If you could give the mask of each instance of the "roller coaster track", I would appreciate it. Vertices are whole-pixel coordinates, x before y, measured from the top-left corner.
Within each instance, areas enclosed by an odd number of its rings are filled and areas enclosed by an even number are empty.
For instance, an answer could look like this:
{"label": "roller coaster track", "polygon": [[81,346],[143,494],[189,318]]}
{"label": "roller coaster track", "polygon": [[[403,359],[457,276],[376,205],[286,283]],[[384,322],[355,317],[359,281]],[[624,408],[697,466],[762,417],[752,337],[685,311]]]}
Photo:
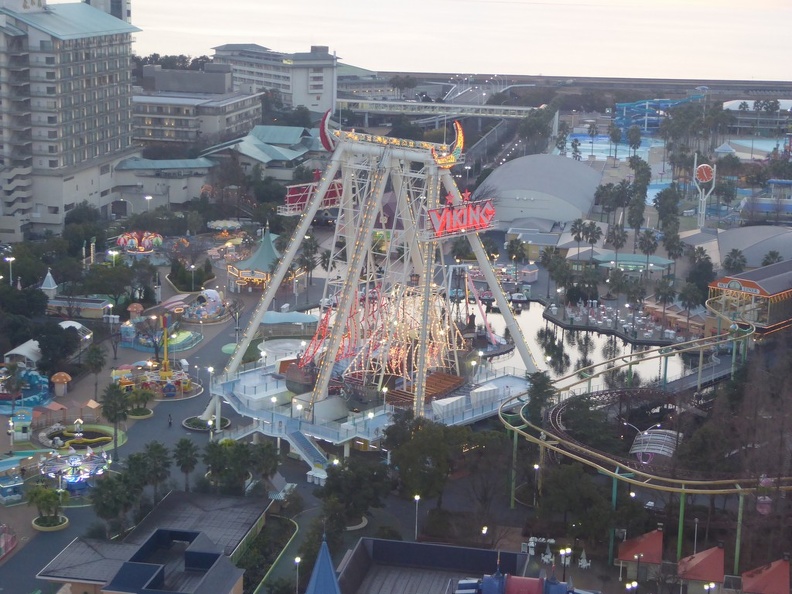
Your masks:
{"label": "roller coaster track", "polygon": [[[688,476],[666,476],[652,472],[653,467],[607,453],[594,450],[560,432],[554,432],[531,423],[525,415],[527,393],[521,393],[503,402],[498,413],[503,425],[541,448],[581,463],[619,481],[657,491],[689,495],[722,495],[737,494],[744,495],[755,491],[758,486],[757,477],[747,476],[705,480]],[[747,341],[755,332],[755,326],[742,318],[738,320],[724,313],[724,303],[718,303],[717,298],[706,301],[707,308],[730,325],[726,333],[654,349],[626,356],[622,355],[587,367],[557,379],[554,383],[561,405],[563,392],[608,372],[631,367],[641,361],[656,359],[680,352],[698,351],[707,348],[713,348],[733,342],[736,351],[736,341]],[[774,488],[784,491],[792,491],[792,476],[776,478]],[[556,417],[550,425],[560,426],[560,418]],[[556,406],[559,411],[550,414],[561,414],[563,407]],[[517,407],[517,412],[506,412]],[[565,381],[578,380],[566,385]]]}

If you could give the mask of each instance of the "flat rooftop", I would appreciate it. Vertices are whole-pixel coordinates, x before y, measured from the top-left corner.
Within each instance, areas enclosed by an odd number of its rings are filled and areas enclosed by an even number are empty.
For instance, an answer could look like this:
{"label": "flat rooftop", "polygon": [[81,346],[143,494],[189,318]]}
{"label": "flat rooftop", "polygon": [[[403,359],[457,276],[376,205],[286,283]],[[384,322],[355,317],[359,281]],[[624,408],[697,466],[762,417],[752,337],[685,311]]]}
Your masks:
{"label": "flat rooftop", "polygon": [[462,573],[438,570],[422,569],[412,569],[406,570],[402,567],[375,565],[369,569],[361,586],[356,590],[356,594],[423,594],[453,592],[454,588],[448,588],[449,583],[453,582],[454,587],[460,579],[471,576]]}

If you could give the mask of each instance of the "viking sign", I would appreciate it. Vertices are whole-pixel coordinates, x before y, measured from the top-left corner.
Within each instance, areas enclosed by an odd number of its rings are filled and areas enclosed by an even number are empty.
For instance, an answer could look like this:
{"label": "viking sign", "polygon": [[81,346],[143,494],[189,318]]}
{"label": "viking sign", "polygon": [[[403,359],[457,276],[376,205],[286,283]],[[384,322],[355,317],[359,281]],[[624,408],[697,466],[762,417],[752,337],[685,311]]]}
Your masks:
{"label": "viking sign", "polygon": [[488,230],[492,228],[496,212],[490,198],[471,202],[464,198],[469,197],[469,192],[464,192],[462,204],[453,204],[449,195],[446,206],[428,211],[430,221],[436,238],[441,238],[453,235],[457,235]]}

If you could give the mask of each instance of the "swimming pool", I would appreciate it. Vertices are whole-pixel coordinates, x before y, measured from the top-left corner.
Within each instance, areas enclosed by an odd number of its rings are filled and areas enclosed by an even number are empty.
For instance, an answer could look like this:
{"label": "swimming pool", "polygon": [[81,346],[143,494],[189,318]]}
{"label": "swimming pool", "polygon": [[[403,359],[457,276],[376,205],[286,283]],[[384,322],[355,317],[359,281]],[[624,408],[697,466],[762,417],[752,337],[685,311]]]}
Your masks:
{"label": "swimming pool", "polygon": [[[572,159],[572,152],[571,143],[576,138],[580,143],[580,150],[582,158],[586,159],[592,154],[599,160],[604,160],[609,156],[613,156],[613,146],[610,141],[609,136],[600,134],[594,137],[592,142],[592,138],[586,134],[575,133],[568,136],[566,148],[567,152],[566,156]],[[646,161],[648,158],[649,149],[653,147],[663,146],[663,140],[650,137],[643,137],[641,140],[641,145],[637,151],[637,155]],[[619,161],[626,161],[632,154],[632,150],[627,143],[621,142],[618,144],[617,157]],[[559,148],[555,148],[552,153],[558,155],[560,154]]]}

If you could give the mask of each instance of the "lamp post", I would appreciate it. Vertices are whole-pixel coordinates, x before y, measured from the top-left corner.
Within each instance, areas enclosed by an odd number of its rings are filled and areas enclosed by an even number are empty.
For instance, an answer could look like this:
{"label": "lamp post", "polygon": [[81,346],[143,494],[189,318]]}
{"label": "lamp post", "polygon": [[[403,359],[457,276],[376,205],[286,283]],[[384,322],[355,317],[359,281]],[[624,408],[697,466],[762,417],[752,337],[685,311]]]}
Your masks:
{"label": "lamp post", "polygon": [[637,563],[636,568],[636,580],[640,580],[640,565],[641,559],[644,555],[642,554],[644,553],[634,554],[634,559],[635,559]]}
{"label": "lamp post", "polygon": [[414,495],[415,507],[415,523],[414,540],[417,541],[418,535],[418,510],[419,502],[421,498],[419,494]]}
{"label": "lamp post", "polygon": [[153,198],[154,197],[150,195],[146,195],[145,198],[147,206],[147,212],[151,211],[150,210],[150,205],[151,201]]}
{"label": "lamp post", "polygon": [[209,374],[209,385],[210,395],[211,393],[212,381],[214,369],[214,368],[210,366],[206,368]]}
{"label": "lamp post", "polygon": [[705,591],[709,594],[714,594],[716,587],[717,589],[717,584],[713,582],[704,585],[703,587]]}
{"label": "lamp post", "polygon": [[484,545],[486,540],[486,536],[488,531],[488,526],[483,526],[481,530],[482,538],[482,545]]}
{"label": "lamp post", "polygon": [[570,560],[570,556],[572,552],[571,548],[567,547],[560,550],[559,553],[563,568],[562,582],[566,582],[566,569],[568,564]]}
{"label": "lamp post", "polygon": [[633,592],[633,591],[637,592],[638,584],[635,580],[626,584],[625,587],[628,592]]}
{"label": "lamp post", "polygon": [[10,449],[8,455],[13,456],[14,449],[14,445],[15,429],[13,416],[9,416],[8,422],[8,426],[7,435],[9,436],[10,444]]}
{"label": "lamp post", "polygon": [[697,517],[695,518],[694,519],[694,552],[693,550],[694,555],[696,554],[697,550],[697,536],[699,519]]}
{"label": "lamp post", "polygon": [[387,402],[387,395],[389,388],[386,386],[382,388],[383,400],[383,412],[386,412]]}
{"label": "lamp post", "polygon": [[478,351],[479,363],[479,369],[484,369],[482,368],[483,354],[484,354],[482,350],[480,350]]}
{"label": "lamp post", "polygon": [[195,270],[195,266],[193,263],[190,267],[192,277],[191,288],[191,292],[194,292],[194,280]]}
{"label": "lamp post", "polygon": [[15,257],[11,256],[10,257],[6,257],[4,258],[7,263],[8,261],[9,267],[9,285],[13,287],[13,273],[12,268],[14,260],[15,262]]}
{"label": "lamp post", "polygon": [[538,463],[533,466],[535,472],[534,493],[534,499],[533,503],[535,508],[537,504],[537,499],[539,480],[539,474],[540,466]]}
{"label": "lamp post", "polygon": [[296,575],[295,594],[299,594],[299,569],[301,561],[301,557],[297,556],[295,559]]}
{"label": "lamp post", "polygon": [[112,260],[112,267],[114,268],[115,266],[116,256],[120,253],[114,250],[110,250],[109,252],[108,250],[108,255],[110,255]]}
{"label": "lamp post", "polygon": [[213,440],[213,426],[215,418],[213,414],[212,416],[207,422],[207,423],[209,430],[209,441],[212,442]]}

